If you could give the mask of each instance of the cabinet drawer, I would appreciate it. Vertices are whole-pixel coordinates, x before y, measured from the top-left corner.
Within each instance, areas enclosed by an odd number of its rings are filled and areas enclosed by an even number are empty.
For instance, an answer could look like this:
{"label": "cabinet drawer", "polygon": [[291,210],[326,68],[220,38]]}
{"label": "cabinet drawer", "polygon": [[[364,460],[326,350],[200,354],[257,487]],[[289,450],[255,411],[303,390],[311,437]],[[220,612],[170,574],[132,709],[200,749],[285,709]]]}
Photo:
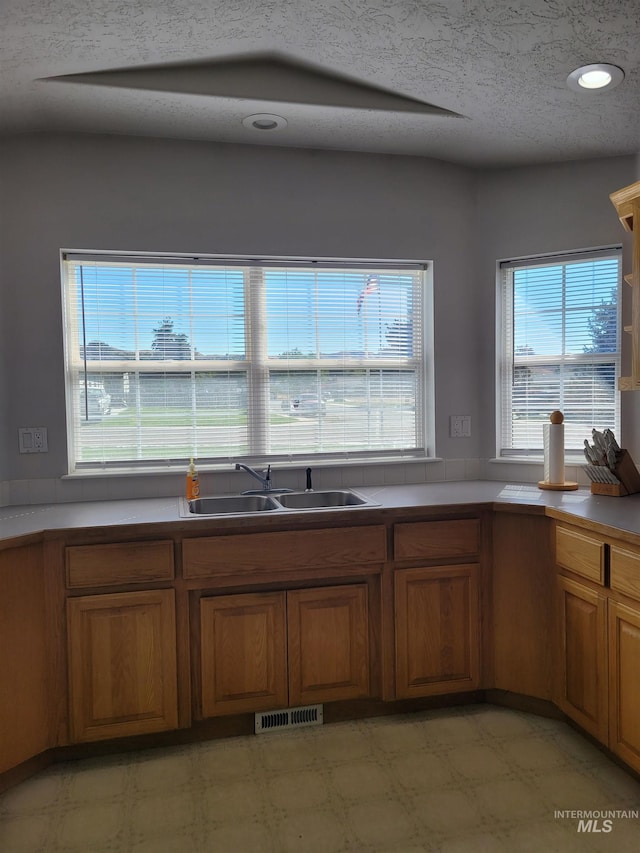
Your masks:
{"label": "cabinet drawer", "polygon": [[185,578],[199,578],[220,575],[244,575],[263,570],[284,570],[364,564],[384,561],[386,557],[386,531],[383,525],[361,527],[231,535],[225,536],[188,539],[183,542],[183,570]]}
{"label": "cabinet drawer", "polygon": [[74,588],[121,585],[121,584],[172,580],[174,576],[173,541],[165,541],[120,543],[100,545],[72,546],[66,548],[67,587]]}
{"label": "cabinet drawer", "polygon": [[559,526],[556,529],[556,563],[566,569],[602,585],[604,584],[604,543],[596,538]]}
{"label": "cabinet drawer", "polygon": [[625,549],[612,544],[610,552],[610,583],[611,589],[640,600],[640,553]]}
{"label": "cabinet drawer", "polygon": [[460,519],[456,520],[400,523],[394,525],[394,556],[396,560],[419,558],[428,559],[459,558],[476,556],[479,551],[480,528],[478,519]]}

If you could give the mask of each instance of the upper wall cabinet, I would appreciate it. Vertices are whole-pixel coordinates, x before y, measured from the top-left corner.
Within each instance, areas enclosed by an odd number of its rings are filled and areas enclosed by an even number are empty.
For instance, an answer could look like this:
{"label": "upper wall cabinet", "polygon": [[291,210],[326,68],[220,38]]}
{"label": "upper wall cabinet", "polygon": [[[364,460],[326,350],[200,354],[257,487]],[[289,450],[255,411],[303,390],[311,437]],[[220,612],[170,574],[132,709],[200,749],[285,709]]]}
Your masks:
{"label": "upper wall cabinet", "polygon": [[625,229],[633,234],[633,256],[631,273],[625,276],[625,281],[632,286],[632,320],[631,325],[625,327],[625,331],[632,335],[632,353],[631,376],[619,378],[619,390],[640,390],[640,181],[610,194],[610,198]]}

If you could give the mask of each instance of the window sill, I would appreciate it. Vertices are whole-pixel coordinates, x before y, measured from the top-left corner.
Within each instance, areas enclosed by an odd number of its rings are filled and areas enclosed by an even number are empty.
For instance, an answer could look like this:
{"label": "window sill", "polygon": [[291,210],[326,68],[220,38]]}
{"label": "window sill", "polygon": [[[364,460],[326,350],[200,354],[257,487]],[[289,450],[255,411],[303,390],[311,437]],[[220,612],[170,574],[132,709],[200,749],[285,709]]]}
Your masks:
{"label": "window sill", "polygon": [[[501,464],[517,464],[544,465],[544,457],[517,456],[504,457],[490,458],[487,462]],[[569,456],[565,456],[565,466],[574,466],[586,464],[586,460],[582,457],[578,455],[573,455]]]}
{"label": "window sill", "polygon": [[[383,457],[375,459],[321,460],[308,459],[292,461],[276,460],[271,463],[274,471],[297,471],[311,466],[314,470],[330,468],[369,467],[379,466],[440,463],[444,461],[441,457]],[[99,469],[81,469],[61,476],[61,480],[75,480],[93,478],[113,478],[168,475],[185,475],[188,464],[157,467],[130,467]],[[196,466],[199,473],[225,474],[233,471],[236,461],[214,465],[199,464],[196,459]],[[258,469],[266,467],[268,462],[253,462],[249,459],[247,463]],[[244,458],[237,461],[245,462]]]}

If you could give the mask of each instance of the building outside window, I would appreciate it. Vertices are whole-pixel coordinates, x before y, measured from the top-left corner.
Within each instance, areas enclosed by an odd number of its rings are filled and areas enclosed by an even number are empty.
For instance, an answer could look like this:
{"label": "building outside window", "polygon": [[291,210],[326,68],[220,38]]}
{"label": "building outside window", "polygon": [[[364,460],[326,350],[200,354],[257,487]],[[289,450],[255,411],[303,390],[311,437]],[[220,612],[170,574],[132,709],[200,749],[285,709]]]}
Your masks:
{"label": "building outside window", "polygon": [[197,258],[64,252],[63,259],[69,470],[182,465],[191,455],[206,463],[221,464],[233,459],[372,459],[425,456],[430,439],[426,427],[429,338],[425,346],[425,265]]}

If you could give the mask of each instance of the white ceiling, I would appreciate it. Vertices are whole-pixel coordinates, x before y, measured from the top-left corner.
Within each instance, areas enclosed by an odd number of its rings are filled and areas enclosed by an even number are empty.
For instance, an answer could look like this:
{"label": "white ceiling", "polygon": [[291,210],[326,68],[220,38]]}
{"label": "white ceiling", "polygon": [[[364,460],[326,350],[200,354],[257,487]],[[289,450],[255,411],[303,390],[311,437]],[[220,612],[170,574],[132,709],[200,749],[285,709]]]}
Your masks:
{"label": "white ceiling", "polygon": [[[639,153],[640,149],[640,0],[366,0],[0,0],[0,135],[48,131],[91,132],[429,156],[472,166],[514,165]],[[605,61],[623,68],[625,80],[610,92],[572,92],[566,85],[567,75],[579,65]],[[253,113],[275,113],[287,119],[287,128],[261,132],[243,127],[242,119]]]}

